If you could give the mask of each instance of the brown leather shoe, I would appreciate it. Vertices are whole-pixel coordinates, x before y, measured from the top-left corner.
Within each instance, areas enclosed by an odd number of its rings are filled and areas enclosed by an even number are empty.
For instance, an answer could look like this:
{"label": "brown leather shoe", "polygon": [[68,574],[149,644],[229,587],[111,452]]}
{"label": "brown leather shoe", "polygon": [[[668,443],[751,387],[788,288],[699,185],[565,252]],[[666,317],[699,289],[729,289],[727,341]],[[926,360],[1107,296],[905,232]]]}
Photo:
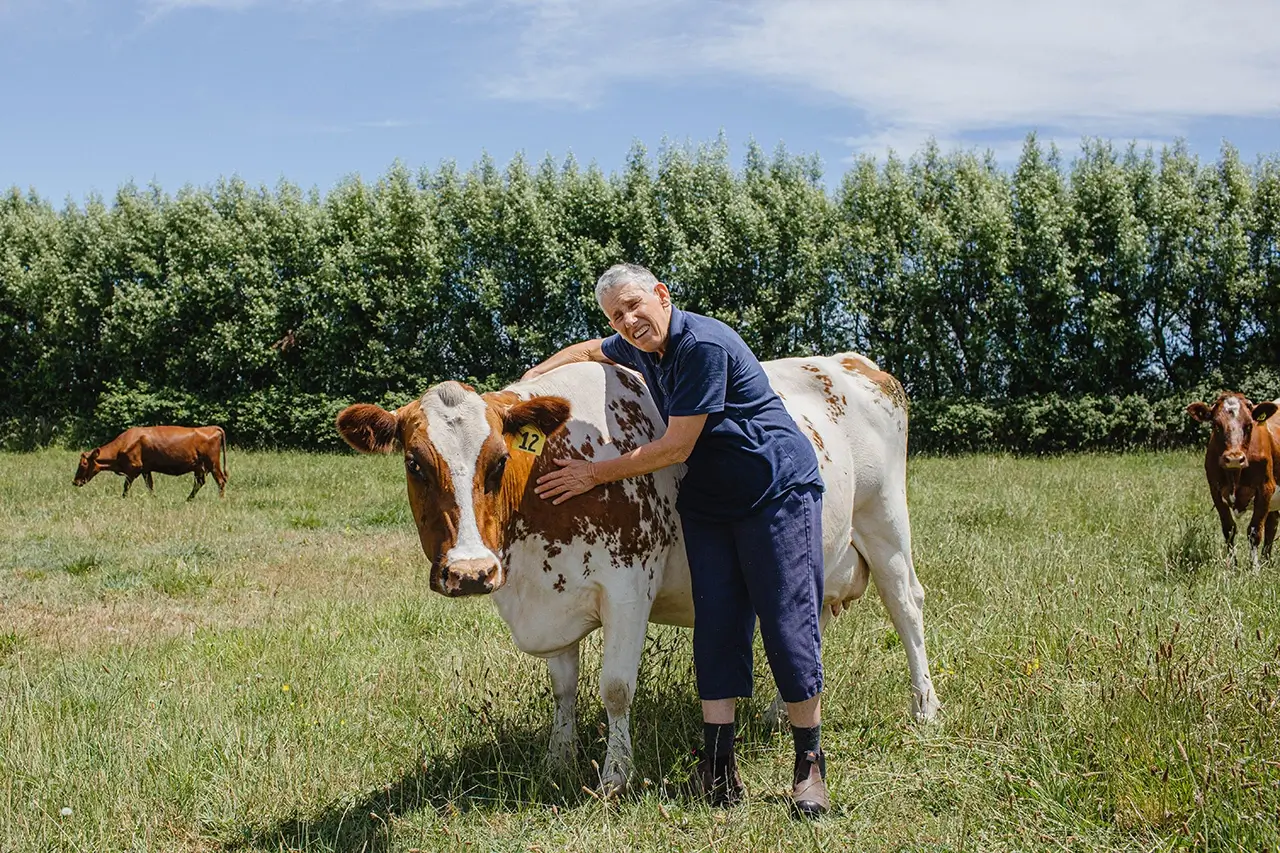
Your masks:
{"label": "brown leather shoe", "polygon": [[809,751],[797,756],[793,779],[792,802],[794,811],[801,817],[817,817],[830,810],[830,800],[825,781],[825,756],[820,749],[816,751]]}
{"label": "brown leather shoe", "polygon": [[736,759],[733,753],[716,759],[698,752],[699,759],[693,775],[693,787],[696,794],[715,807],[726,807],[735,805],[741,801],[743,794],[743,785],[736,764]]}

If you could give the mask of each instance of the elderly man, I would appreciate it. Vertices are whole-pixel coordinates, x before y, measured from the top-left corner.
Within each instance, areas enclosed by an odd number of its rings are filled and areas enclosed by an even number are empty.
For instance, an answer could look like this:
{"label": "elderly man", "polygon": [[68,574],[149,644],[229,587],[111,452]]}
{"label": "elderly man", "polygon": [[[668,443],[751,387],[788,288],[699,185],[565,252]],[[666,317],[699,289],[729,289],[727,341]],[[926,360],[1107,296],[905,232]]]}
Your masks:
{"label": "elderly man", "polygon": [[704,794],[716,805],[730,805],[741,799],[742,787],[734,756],[736,698],[752,695],[752,642],[757,615],[767,658],[792,726],[796,754],[792,798],[797,813],[811,817],[829,810],[824,757],[820,745],[820,697],[822,686],[819,611],[823,598],[821,507],[823,486],[814,450],[782,405],[754,354],[735,331],[720,321],[675,308],[667,287],[641,266],[620,263],[607,270],[597,282],[595,295],[616,335],[570,346],[525,373],[525,380],[572,361],[594,361],[624,365],[642,373],[667,427],[663,436],[618,458],[601,462],[557,459],[558,469],[539,478],[536,494],[559,504],[604,483],[649,473],[669,465],[688,462],[677,503],[690,567],[695,616],[694,657],[704,722],[705,749],[700,757],[696,778]]}

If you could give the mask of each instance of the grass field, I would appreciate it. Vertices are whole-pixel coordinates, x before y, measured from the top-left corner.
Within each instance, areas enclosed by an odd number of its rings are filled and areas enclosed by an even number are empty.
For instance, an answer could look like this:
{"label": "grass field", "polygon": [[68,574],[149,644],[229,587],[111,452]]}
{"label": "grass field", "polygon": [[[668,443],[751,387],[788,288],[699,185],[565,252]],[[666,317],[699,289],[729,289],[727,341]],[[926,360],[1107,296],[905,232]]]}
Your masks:
{"label": "grass field", "polygon": [[80,491],[70,485],[77,455],[63,451],[0,456],[0,850],[669,850],[1280,850],[1280,566],[1225,565],[1198,461],[1194,454],[912,460],[910,498],[934,679],[944,705],[940,725],[920,729],[908,722],[905,656],[874,593],[833,622],[827,635],[824,729],[835,813],[811,826],[787,817],[790,741],[758,722],[772,691],[758,654],[758,698],[741,706],[746,804],[725,812],[688,801],[679,790],[700,732],[687,632],[651,627],[632,724],[639,775],[634,792],[609,805],[587,793],[602,751],[597,642],[586,646],[578,716],[585,752],[572,775],[549,777],[541,766],[553,708],[545,665],[516,651],[489,601],[450,601],[429,592],[397,459],[232,451],[226,500],[210,486],[188,505],[189,479],[158,478],[154,498],[141,483],[122,501],[119,479],[104,474]]}

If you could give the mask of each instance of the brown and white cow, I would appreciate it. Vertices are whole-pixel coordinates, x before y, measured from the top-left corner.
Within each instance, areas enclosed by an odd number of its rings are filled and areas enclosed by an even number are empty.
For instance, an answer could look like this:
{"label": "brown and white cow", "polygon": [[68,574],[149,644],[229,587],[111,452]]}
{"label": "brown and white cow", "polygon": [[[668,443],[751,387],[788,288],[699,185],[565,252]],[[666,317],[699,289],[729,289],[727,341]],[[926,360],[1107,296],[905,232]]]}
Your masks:
{"label": "brown and white cow", "polygon": [[[558,458],[608,459],[655,439],[665,429],[646,387],[635,373],[615,365],[570,364],[498,392],[481,395],[455,381],[433,386],[424,396],[392,412],[365,403],[349,407],[338,415],[337,428],[349,445],[363,452],[403,451],[411,507],[424,553],[431,561],[430,584],[435,591],[452,596],[490,593],[520,650],[548,660],[556,706],[549,757],[562,762],[573,756],[580,640],[600,626],[604,633],[599,692],[610,722],[601,782],[606,791],[624,788],[632,765],[629,717],[647,621],[691,627],[693,620],[689,573],[675,501],[683,465],[600,486],[559,508],[533,494],[533,483]],[[911,710],[919,720],[932,719],[938,708],[925,651],[922,618],[923,592],[913,568],[906,491],[907,411],[901,384],[860,355],[766,361],[770,382],[816,449],[827,489],[823,503],[825,598],[820,624],[865,592],[869,569],[906,650],[912,685]]]}
{"label": "brown and white cow", "polygon": [[1271,416],[1276,413],[1280,400],[1252,404],[1244,395],[1234,392],[1224,392],[1211,407],[1202,401],[1192,402],[1186,409],[1193,419],[1213,425],[1204,463],[1207,480],[1230,557],[1234,557],[1234,542],[1237,530],[1236,518],[1252,506],[1252,513],[1247,530],[1252,564],[1258,565],[1258,547],[1261,540],[1263,558],[1269,558],[1277,526],[1280,501],[1276,499],[1276,473],[1280,465],[1280,424]]}
{"label": "brown and white cow", "polygon": [[125,476],[122,497],[126,496],[134,479],[142,475],[149,490],[154,493],[153,474],[181,475],[194,472],[195,482],[187,500],[192,500],[205,482],[206,475],[211,472],[219,489],[220,498],[224,495],[227,476],[225,468],[226,454],[224,430],[218,426],[189,427],[176,426],[131,427],[106,444],[82,454],[73,485],[82,487],[99,472],[109,471]]}

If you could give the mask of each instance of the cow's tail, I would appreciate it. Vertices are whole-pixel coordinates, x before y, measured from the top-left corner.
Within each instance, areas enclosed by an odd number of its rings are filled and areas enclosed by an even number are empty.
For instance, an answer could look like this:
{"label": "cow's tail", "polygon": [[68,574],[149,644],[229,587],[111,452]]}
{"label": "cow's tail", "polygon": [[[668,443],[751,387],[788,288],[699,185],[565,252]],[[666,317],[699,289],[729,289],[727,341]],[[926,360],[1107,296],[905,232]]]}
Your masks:
{"label": "cow's tail", "polygon": [[225,431],[221,426],[217,427],[221,436],[221,440],[222,468],[224,477],[229,478],[229,467],[227,461],[227,443]]}

